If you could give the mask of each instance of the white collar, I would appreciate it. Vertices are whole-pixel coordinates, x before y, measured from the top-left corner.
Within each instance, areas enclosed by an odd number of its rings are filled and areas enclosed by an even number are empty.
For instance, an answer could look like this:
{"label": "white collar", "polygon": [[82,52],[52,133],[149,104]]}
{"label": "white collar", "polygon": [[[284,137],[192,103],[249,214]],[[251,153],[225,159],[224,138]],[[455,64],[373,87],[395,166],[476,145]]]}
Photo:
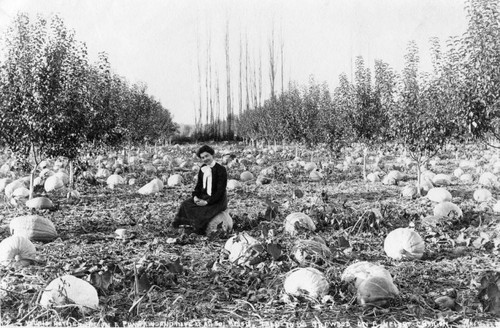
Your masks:
{"label": "white collar", "polygon": [[216,165],[216,161],[214,159],[211,164],[207,165],[208,166],[211,168],[212,168]]}

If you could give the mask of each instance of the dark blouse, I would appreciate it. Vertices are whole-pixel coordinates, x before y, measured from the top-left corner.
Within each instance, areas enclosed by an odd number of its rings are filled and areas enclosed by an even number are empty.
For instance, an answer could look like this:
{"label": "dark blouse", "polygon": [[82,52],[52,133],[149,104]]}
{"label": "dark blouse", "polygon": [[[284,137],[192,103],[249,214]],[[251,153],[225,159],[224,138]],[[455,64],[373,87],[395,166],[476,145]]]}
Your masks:
{"label": "dark blouse", "polygon": [[[196,196],[199,198],[207,200],[207,205],[211,205],[223,201],[226,194],[227,178],[227,172],[224,166],[223,166],[218,163],[216,163],[212,169],[211,167],[212,175],[212,195],[208,196],[206,189],[203,188],[203,173],[200,167],[198,174],[197,183],[194,190],[192,194],[193,197]],[[205,163],[202,167],[207,165]]]}

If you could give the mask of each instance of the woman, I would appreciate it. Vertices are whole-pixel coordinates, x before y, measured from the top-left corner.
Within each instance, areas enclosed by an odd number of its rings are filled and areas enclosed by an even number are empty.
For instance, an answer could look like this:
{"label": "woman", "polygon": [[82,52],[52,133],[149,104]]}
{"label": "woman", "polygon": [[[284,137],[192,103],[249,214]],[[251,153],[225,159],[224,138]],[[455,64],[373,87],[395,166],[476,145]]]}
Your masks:
{"label": "woman", "polygon": [[197,155],[204,163],[198,172],[197,183],[192,194],[193,197],[186,200],[182,203],[172,225],[175,229],[182,225],[189,225],[193,227],[197,233],[202,233],[207,225],[214,216],[227,209],[228,202],[226,193],[227,177],[227,173],[225,168],[214,160],[214,149],[204,144],[197,152]]}

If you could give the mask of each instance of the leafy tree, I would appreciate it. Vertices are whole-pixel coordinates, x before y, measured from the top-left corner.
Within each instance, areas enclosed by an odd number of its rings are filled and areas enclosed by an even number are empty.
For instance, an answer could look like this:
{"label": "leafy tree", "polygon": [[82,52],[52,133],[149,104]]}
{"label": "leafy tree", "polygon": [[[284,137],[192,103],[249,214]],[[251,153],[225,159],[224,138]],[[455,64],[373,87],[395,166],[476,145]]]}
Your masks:
{"label": "leafy tree", "polygon": [[464,80],[461,91],[463,104],[458,114],[463,118],[465,125],[473,136],[484,139],[491,135],[500,140],[497,123],[500,115],[500,17],[499,4],[497,0],[467,0],[466,9],[469,21],[467,30],[462,38],[460,48],[461,65],[456,67],[461,69]]}
{"label": "leafy tree", "polygon": [[456,114],[454,106],[448,102],[450,98],[446,96],[446,85],[441,84],[440,81],[425,76],[419,77],[418,70],[419,58],[417,45],[412,40],[408,47],[408,51],[405,57],[405,65],[402,76],[399,97],[391,114],[391,126],[395,139],[401,143],[417,163],[417,186],[420,187],[421,173],[421,167],[450,141],[458,136],[458,128],[454,118]]}
{"label": "leafy tree", "polygon": [[32,177],[42,156],[54,157],[61,155],[73,160],[78,154],[79,147],[82,143],[85,126],[85,112],[89,108],[84,96],[86,91],[83,79],[87,62],[85,46],[75,40],[74,33],[66,28],[62,20],[54,15],[49,21],[39,16],[32,23],[27,15],[19,13],[5,35],[5,60],[0,70],[1,82],[0,123],[1,139],[19,156],[26,158],[31,155],[34,162]]}

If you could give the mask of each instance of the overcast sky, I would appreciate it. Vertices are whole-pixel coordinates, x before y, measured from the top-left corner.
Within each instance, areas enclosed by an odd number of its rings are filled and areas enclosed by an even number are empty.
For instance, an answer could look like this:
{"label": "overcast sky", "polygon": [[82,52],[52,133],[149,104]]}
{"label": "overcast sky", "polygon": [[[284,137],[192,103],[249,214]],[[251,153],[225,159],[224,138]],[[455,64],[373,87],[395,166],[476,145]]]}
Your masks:
{"label": "overcast sky", "polygon": [[264,84],[268,84],[268,44],[274,26],[276,42],[283,40],[284,52],[285,79],[306,83],[312,74],[317,82],[327,82],[331,90],[336,86],[340,74],[344,72],[350,76],[353,59],[359,55],[364,57],[366,65],[373,68],[374,59],[382,59],[398,71],[402,68],[406,46],[411,39],[417,41],[421,53],[423,70],[429,70],[428,41],[430,37],[439,37],[443,42],[450,36],[460,35],[465,31],[466,19],[463,0],[234,0],[0,0],[0,30],[2,34],[17,12],[50,14],[57,13],[63,18],[67,27],[75,30],[77,39],[86,43],[92,60],[100,51],[108,52],[113,70],[131,82],[145,82],[148,86],[148,92],[168,108],[177,123],[194,123],[194,109],[198,100],[197,45],[202,51],[202,60],[206,62],[207,36],[212,40],[212,63],[220,78],[221,89],[225,84],[225,68],[224,43],[226,20],[229,25],[233,86],[232,97],[236,102],[237,69],[240,37],[247,34],[250,50],[256,63],[261,53]]}

